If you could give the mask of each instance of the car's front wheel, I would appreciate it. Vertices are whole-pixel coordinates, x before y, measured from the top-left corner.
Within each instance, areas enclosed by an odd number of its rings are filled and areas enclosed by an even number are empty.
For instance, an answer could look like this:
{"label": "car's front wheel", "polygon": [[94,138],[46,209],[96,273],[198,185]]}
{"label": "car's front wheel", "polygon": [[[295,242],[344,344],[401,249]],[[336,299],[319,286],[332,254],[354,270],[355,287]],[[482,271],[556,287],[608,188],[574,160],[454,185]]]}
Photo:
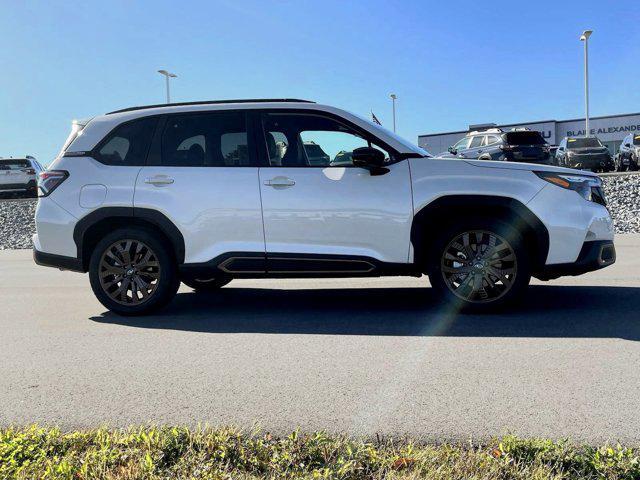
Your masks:
{"label": "car's front wheel", "polygon": [[142,228],[128,228],[117,230],[105,236],[95,247],[90,260],[89,272],[91,287],[98,300],[109,310],[122,315],[142,315],[155,311],[169,303],[178,289],[179,281],[176,262],[168,247],[152,232]]}
{"label": "car's front wheel", "polygon": [[508,225],[501,222],[490,220],[476,220],[467,222],[462,222],[446,231],[436,242],[432,257],[432,265],[429,276],[432,286],[439,291],[442,299],[456,310],[475,311],[485,311],[513,302],[521,295],[528,285],[531,277],[529,255],[524,246],[524,242],[519,232]]}

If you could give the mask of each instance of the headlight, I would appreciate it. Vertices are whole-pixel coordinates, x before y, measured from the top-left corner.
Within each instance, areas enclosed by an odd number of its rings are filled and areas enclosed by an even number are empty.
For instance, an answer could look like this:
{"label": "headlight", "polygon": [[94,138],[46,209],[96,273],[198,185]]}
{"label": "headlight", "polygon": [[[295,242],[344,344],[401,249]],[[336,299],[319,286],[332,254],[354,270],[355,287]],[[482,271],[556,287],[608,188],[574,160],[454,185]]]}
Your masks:
{"label": "headlight", "polygon": [[552,172],[536,171],[535,174],[540,178],[559,187],[575,191],[586,200],[604,204],[604,195],[601,187],[602,185],[600,178],[591,176],[568,174],[560,174]]}

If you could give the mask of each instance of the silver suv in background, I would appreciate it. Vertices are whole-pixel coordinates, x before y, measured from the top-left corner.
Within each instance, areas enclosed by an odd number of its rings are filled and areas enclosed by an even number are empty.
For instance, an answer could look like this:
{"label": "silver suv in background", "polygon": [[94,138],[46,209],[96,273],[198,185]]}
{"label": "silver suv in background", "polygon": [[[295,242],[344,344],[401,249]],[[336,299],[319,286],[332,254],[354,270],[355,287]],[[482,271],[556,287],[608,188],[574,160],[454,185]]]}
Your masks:
{"label": "silver suv in background", "polygon": [[631,133],[624,138],[620,146],[616,159],[616,169],[619,171],[634,170],[638,170],[640,162],[640,134],[635,134]]}
{"label": "silver suv in background", "polygon": [[26,194],[33,197],[37,196],[37,175],[44,170],[43,166],[33,157],[28,155],[23,158],[0,158],[0,194]]}
{"label": "silver suv in background", "polygon": [[449,147],[448,151],[438,155],[447,158],[453,157],[467,159],[492,160],[546,164],[550,164],[550,148],[539,131],[531,131],[527,128],[513,128],[507,131],[497,128],[491,128],[486,130],[472,131],[454,145]]}

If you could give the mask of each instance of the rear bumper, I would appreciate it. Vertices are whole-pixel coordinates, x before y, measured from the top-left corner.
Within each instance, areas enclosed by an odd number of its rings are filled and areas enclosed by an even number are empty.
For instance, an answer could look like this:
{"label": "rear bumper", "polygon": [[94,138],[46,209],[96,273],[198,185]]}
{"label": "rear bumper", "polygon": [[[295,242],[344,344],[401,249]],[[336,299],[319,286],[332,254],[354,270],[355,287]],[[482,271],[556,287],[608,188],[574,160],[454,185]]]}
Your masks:
{"label": "rear bumper", "polygon": [[37,186],[36,180],[31,180],[25,183],[4,184],[0,184],[0,191],[20,191],[35,190]]}
{"label": "rear bumper", "polygon": [[608,240],[593,241],[585,242],[576,261],[571,263],[556,264],[546,265],[541,272],[535,274],[534,276],[541,280],[548,280],[564,276],[574,276],[583,274],[592,271],[604,268],[615,263],[616,259],[615,247],[612,241]]}
{"label": "rear bumper", "polygon": [[37,265],[57,268],[63,270],[75,271],[84,273],[82,262],[78,259],[74,257],[70,257],[42,252],[33,247],[33,255],[34,261]]}
{"label": "rear bumper", "polygon": [[504,152],[504,157],[506,161],[528,163],[532,163],[547,164],[551,163],[551,158],[549,154],[541,150],[540,148],[540,152],[533,155],[529,155],[523,152],[513,151],[508,151]]}

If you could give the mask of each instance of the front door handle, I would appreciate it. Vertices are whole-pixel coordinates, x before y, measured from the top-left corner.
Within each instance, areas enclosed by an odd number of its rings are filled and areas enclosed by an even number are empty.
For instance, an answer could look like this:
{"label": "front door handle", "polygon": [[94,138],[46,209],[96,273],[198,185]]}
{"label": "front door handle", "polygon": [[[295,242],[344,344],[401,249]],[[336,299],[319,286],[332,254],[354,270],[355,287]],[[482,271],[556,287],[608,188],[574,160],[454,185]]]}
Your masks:
{"label": "front door handle", "polygon": [[174,179],[169,177],[165,175],[159,175],[148,178],[147,178],[143,181],[147,184],[150,184],[156,186],[162,186],[169,185],[174,183]]}
{"label": "front door handle", "polygon": [[290,187],[295,185],[295,181],[289,178],[280,176],[272,179],[266,180],[262,183],[266,186],[270,186],[276,188],[283,188]]}

